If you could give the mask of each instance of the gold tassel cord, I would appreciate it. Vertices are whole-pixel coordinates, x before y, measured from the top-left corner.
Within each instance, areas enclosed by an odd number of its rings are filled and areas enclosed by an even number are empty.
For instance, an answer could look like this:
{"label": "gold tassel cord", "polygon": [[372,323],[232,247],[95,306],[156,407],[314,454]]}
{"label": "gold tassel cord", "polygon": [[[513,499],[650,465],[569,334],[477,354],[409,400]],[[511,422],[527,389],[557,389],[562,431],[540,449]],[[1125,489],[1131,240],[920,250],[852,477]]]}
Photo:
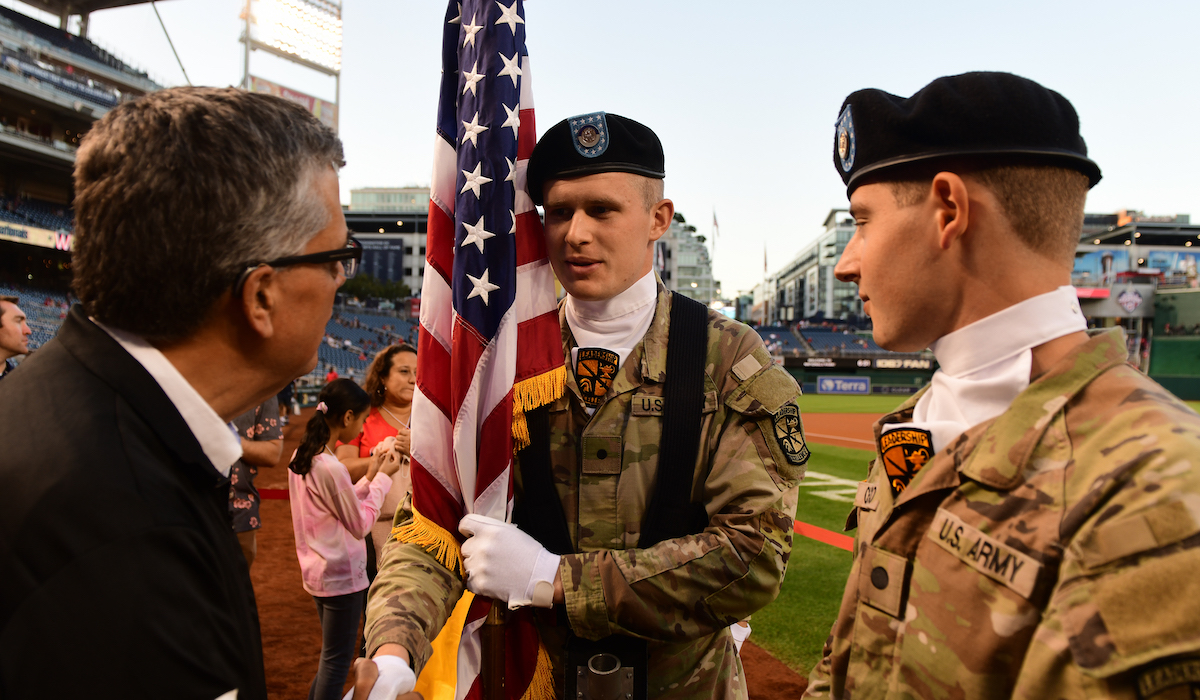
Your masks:
{"label": "gold tassel cord", "polygon": [[513,385],[513,411],[512,430],[514,453],[528,446],[530,440],[525,416],[526,412],[550,403],[561,397],[565,386],[566,376],[566,366],[560,366],[547,372],[529,378]]}
{"label": "gold tassel cord", "polygon": [[555,692],[551,660],[545,646],[539,641],[538,656],[534,673],[529,685],[522,697],[522,700],[555,700]]}
{"label": "gold tassel cord", "polygon": [[452,534],[418,512],[414,504],[412,521],[392,528],[391,537],[401,542],[415,544],[423,548],[448,569],[452,571],[457,571],[460,577],[465,576],[459,543]]}

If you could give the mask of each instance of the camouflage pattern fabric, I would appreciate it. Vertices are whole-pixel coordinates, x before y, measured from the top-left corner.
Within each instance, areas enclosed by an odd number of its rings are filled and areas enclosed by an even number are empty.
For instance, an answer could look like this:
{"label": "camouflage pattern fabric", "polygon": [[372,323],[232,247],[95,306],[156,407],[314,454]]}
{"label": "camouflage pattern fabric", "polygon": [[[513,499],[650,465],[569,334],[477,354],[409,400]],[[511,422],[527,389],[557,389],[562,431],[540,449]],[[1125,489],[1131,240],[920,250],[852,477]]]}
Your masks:
{"label": "camouflage pattern fabric", "polygon": [[[931,460],[894,501],[880,457],[860,489],[848,526],[857,524],[856,557],[822,662],[813,671],[806,697],[861,698],[1156,698],[1155,692],[1187,692],[1194,656],[1200,647],[1200,416],[1127,363],[1123,333],[1119,329],[1092,338],[1029,386],[1000,417],[973,427]],[[910,421],[916,397],[875,425],[877,444],[882,424]]]}
{"label": "camouflage pattern fabric", "polygon": [[[666,363],[670,295],[660,282],[656,310],[648,332],[620,369],[605,400],[590,417],[569,364],[564,396],[550,407],[551,457],[555,482],[578,554],[563,556],[560,570],[566,595],[565,616],[575,634],[593,640],[620,633],[649,640],[648,692],[658,698],[746,698],[742,669],[728,625],[748,617],[777,596],[790,554],[797,490],[807,456],[796,401],[800,390],[788,372],[773,364],[759,337],[747,326],[710,311],[702,440],[694,472],[693,499],[706,504],[710,524],[702,534],[668,540],[646,549],[636,549],[644,514],[655,481]],[[368,602],[367,636],[370,653],[386,642],[399,643],[409,650],[418,673],[428,659],[431,643],[463,591],[463,582],[417,546],[389,542]],[[562,650],[568,626],[556,624],[557,611],[543,611],[537,615],[543,642],[551,654],[559,688],[563,681]],[[564,356],[575,343],[560,307]],[[397,524],[412,518],[408,501],[397,514]]]}

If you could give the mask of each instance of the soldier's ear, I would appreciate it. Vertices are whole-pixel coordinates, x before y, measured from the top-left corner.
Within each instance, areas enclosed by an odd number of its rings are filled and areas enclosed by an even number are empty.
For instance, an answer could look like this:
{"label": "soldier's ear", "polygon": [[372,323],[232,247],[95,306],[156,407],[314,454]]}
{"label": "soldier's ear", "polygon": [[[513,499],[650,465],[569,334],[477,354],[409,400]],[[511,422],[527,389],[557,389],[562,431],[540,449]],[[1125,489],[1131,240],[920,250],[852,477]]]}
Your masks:
{"label": "soldier's ear", "polygon": [[650,235],[650,241],[657,241],[668,230],[673,219],[675,210],[672,200],[664,199],[657,203],[652,210],[653,223]]}

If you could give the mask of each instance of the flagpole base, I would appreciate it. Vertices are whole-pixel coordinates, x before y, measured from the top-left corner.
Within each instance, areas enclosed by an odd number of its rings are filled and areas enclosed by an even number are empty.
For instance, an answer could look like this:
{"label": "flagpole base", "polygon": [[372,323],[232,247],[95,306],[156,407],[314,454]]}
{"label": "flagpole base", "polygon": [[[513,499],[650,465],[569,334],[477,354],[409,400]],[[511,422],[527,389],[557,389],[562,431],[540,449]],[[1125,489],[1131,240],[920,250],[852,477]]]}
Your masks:
{"label": "flagpole base", "polygon": [[491,600],[490,610],[480,631],[480,639],[482,655],[481,662],[481,689],[484,700],[506,700],[505,685],[505,625],[508,617],[506,604],[501,601]]}

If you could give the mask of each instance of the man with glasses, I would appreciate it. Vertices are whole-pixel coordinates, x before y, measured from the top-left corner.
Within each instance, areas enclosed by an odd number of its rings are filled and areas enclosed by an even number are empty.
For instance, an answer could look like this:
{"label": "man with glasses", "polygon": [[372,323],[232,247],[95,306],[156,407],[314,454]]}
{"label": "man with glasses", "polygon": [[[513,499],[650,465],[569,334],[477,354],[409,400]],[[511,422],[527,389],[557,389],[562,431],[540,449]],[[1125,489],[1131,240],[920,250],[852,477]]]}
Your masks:
{"label": "man with glasses", "polygon": [[242,451],[227,423],[317,366],[317,349],[338,287],[355,272],[362,251],[349,236],[339,202],[337,171],[343,163],[342,146],[334,133],[302,109],[281,99],[229,89],[181,88],[156,92],[110,111],[86,136],[76,157],[74,289],[81,302],[71,310],[60,332],[7,381],[0,416],[6,434],[35,438],[7,441],[0,453],[0,697],[83,697],[266,698],[257,609],[249,574],[228,517],[229,470]]}

